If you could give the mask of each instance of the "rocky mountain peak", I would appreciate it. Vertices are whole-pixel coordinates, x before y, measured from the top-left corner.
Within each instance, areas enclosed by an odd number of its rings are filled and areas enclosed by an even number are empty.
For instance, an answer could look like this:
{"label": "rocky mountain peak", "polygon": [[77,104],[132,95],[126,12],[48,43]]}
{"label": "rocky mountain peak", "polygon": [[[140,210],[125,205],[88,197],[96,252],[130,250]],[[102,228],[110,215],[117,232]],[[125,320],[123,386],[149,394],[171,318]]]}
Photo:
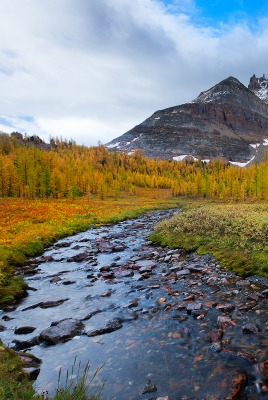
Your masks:
{"label": "rocky mountain peak", "polygon": [[263,76],[259,78],[254,74],[250,79],[250,81],[248,87],[250,90],[262,100],[268,103],[268,78],[264,73]]}
{"label": "rocky mountain peak", "polygon": [[[186,157],[199,158],[203,160],[210,160],[216,157],[221,157],[231,162],[246,164],[257,158],[257,154],[262,146],[268,146],[268,104],[260,98],[259,91],[264,89],[268,91],[267,79],[253,77],[250,88],[248,88],[235,78],[230,76],[209,89],[200,93],[196,99],[188,103],[157,111],[150,117],[121,136],[111,141],[107,146],[112,149],[116,149],[131,154],[137,149],[141,149],[150,158],[156,157],[166,159],[181,160]],[[253,85],[256,89],[252,89]]]}

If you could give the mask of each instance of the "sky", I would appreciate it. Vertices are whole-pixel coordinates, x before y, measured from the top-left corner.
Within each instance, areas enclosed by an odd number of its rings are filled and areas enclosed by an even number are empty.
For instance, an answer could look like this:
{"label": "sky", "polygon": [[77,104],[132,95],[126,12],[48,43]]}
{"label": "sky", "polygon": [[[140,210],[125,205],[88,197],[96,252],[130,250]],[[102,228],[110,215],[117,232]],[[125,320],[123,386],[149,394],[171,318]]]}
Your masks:
{"label": "sky", "polygon": [[0,0],[0,131],[7,132],[17,131],[31,135],[35,134],[47,141],[55,136],[89,146],[108,142],[124,133],[147,118],[157,110],[185,103],[197,97],[201,91],[208,89],[229,76],[234,76],[247,86],[251,75],[261,76],[268,73],[268,0],[85,0]]}

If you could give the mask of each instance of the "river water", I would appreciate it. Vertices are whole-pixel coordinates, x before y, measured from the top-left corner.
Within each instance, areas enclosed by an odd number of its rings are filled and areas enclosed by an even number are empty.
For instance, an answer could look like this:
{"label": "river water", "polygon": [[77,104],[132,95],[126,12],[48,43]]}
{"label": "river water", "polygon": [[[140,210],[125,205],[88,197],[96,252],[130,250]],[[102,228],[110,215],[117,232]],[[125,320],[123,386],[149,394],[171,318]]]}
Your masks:
{"label": "river water", "polygon": [[[16,342],[30,341],[54,322],[68,318],[74,318],[83,322],[84,328],[82,332],[66,342],[53,345],[44,342],[23,347],[42,360],[41,370],[35,384],[38,391],[53,394],[58,383],[58,375],[60,370],[65,381],[65,371],[69,371],[68,379],[76,379],[78,364],[81,372],[89,362],[89,381],[95,370],[101,367],[94,385],[104,382],[101,398],[110,400],[189,399],[267,399],[266,388],[268,373],[264,363],[268,358],[268,334],[267,330],[268,312],[266,290],[268,286],[266,281],[256,277],[250,280],[244,280],[229,272],[225,272],[210,255],[186,254],[182,251],[158,247],[148,241],[148,236],[157,222],[164,218],[170,218],[175,210],[151,212],[135,220],[128,220],[114,225],[98,227],[59,241],[31,264],[36,273],[25,278],[31,289],[28,295],[13,312],[0,311],[1,322],[6,328],[1,334],[2,340],[12,348]],[[30,326],[36,329],[32,333],[16,335],[16,328]],[[41,304],[62,299],[62,304],[41,308]],[[105,333],[101,333],[111,322],[115,330]]]}

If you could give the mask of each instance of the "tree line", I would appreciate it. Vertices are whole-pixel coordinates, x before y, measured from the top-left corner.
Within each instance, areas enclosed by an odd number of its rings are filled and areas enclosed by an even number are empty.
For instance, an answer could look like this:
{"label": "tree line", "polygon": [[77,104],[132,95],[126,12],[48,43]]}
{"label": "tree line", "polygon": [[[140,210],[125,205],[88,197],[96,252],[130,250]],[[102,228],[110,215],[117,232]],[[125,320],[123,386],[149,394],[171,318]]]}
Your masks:
{"label": "tree line", "polygon": [[50,145],[46,145],[36,136],[24,138],[15,132],[11,135],[0,133],[0,197],[43,198],[55,198],[96,195],[103,199],[112,195],[116,200],[120,195],[121,190],[134,194],[137,187],[159,188],[171,188],[174,196],[198,196],[223,199],[231,198],[235,200],[254,199],[268,199],[268,160],[259,165],[252,165],[247,168],[236,167],[219,159],[206,163],[200,160],[196,161],[185,160],[180,162],[157,159],[153,160],[143,156],[142,151],[137,151],[132,155],[115,151],[111,152],[105,146],[89,147],[77,145],[74,141],[68,141],[56,138],[50,140]]}

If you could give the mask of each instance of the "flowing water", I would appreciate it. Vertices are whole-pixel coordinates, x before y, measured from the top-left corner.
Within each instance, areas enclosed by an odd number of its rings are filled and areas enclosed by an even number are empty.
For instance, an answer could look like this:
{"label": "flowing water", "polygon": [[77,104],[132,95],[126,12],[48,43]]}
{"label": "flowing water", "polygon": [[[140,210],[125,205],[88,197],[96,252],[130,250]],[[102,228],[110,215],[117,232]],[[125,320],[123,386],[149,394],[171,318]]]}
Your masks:
{"label": "flowing water", "polygon": [[[128,220],[114,225],[95,228],[60,241],[50,248],[30,266],[37,272],[25,279],[32,290],[14,311],[2,310],[0,316],[6,329],[1,334],[2,340],[12,348],[17,340],[17,347],[24,348],[42,360],[41,370],[35,384],[38,391],[53,394],[57,385],[59,371],[69,370],[69,378],[76,379],[77,365],[71,371],[75,358],[82,371],[89,361],[90,368],[89,380],[96,369],[102,367],[97,379],[105,382],[102,394],[102,399],[117,400],[144,400],[160,398],[172,400],[185,399],[263,399],[268,397],[265,393],[268,374],[264,361],[268,359],[268,333],[266,329],[268,313],[266,292],[267,282],[257,277],[251,280],[244,280],[221,269],[212,256],[185,255],[183,251],[153,246],[147,239],[155,222],[171,216],[174,212],[169,210],[149,213],[135,220]],[[82,332],[66,342],[53,345],[43,342],[36,345],[30,344],[32,338],[36,337],[53,322],[73,317],[85,324]],[[36,328],[32,333],[17,335],[16,328],[30,326]],[[51,306],[48,302],[62,300],[62,304]],[[108,333],[103,333],[107,326],[112,326]]]}

